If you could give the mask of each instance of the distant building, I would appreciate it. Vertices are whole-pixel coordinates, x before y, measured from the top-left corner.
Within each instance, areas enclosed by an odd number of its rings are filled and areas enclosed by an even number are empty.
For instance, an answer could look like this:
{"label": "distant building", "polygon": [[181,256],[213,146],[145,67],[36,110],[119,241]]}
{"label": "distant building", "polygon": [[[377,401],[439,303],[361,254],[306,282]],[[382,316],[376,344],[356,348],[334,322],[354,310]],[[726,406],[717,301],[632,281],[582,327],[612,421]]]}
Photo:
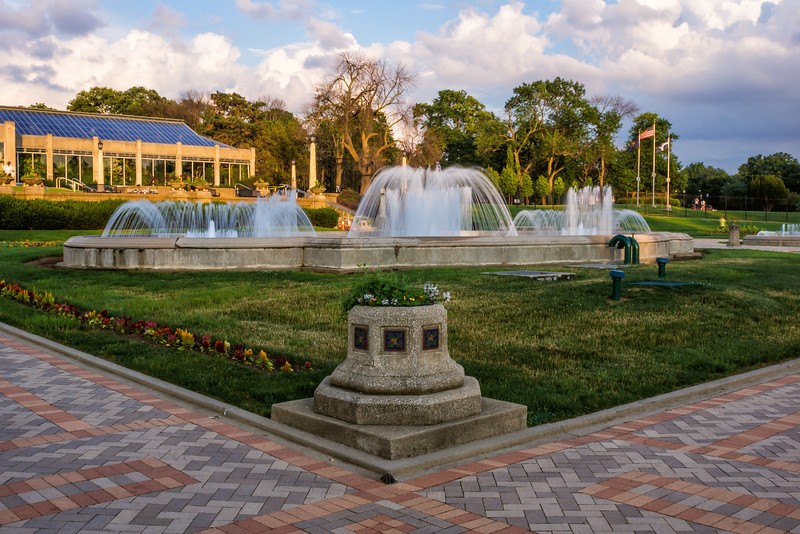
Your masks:
{"label": "distant building", "polygon": [[255,174],[255,149],[237,149],[199,135],[180,120],[129,116],[80,113],[0,106],[0,154],[3,163],[11,161],[18,179],[28,175],[36,175],[68,187],[71,181],[98,187],[128,185],[166,185],[177,177],[185,176],[195,180],[203,179],[214,186],[232,186]]}

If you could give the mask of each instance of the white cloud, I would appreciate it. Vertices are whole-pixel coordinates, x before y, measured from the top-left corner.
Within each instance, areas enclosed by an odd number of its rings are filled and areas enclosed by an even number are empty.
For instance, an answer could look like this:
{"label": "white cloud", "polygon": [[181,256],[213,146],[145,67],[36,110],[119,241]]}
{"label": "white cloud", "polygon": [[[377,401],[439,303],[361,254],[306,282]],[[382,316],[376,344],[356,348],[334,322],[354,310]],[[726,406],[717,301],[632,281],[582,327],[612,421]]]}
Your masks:
{"label": "white cloud", "polygon": [[[584,83],[589,94],[620,94],[671,120],[687,150],[696,145],[713,129],[716,142],[729,138],[743,144],[751,130],[778,138],[797,140],[795,111],[800,105],[796,88],[800,78],[800,4],[793,0],[561,0],[550,15],[534,12],[539,3],[511,0],[496,8],[465,8],[436,31],[419,32],[412,40],[361,43],[338,22],[346,19],[307,0],[236,0],[237,9],[251,18],[304,20],[306,33],[284,45],[259,52],[263,59],[256,67],[245,65],[233,37],[207,32],[183,39],[174,29],[187,30],[186,18],[165,0],[155,8],[153,21],[170,20],[165,26],[151,22],[148,29],[111,28],[112,32],[97,33],[104,23],[92,0],[33,0],[25,4],[0,0],[0,46],[4,54],[4,68],[0,70],[0,92],[3,104],[26,105],[39,101],[61,108],[80,90],[101,84],[123,90],[135,85],[148,86],[173,99],[186,89],[236,91],[249,98],[272,95],[285,101],[289,110],[298,113],[311,97],[314,85],[331,72],[338,52],[362,48],[367,54],[405,65],[418,76],[413,99],[432,100],[441,89],[464,89],[497,111],[520,83],[561,76]],[[434,1],[417,6],[430,9],[453,5]],[[473,6],[496,5],[475,0]]]}

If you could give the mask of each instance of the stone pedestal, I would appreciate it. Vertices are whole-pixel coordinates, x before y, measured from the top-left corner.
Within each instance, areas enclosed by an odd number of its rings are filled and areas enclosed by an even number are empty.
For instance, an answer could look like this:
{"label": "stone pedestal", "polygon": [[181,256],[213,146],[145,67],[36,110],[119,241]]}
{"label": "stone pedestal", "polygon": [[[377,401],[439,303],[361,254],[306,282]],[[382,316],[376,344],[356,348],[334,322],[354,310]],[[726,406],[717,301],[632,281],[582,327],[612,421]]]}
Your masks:
{"label": "stone pedestal", "polygon": [[740,239],[740,234],[738,225],[731,225],[729,228],[729,238],[727,246],[741,246]]}
{"label": "stone pedestal", "polygon": [[426,306],[407,307],[355,306],[348,315],[348,357],[317,387],[313,399],[277,404],[272,407],[272,419],[321,437],[391,460],[411,457],[526,428],[527,410],[525,406],[482,398],[478,380],[465,376],[463,367],[450,358],[447,341],[447,311],[440,303]]}

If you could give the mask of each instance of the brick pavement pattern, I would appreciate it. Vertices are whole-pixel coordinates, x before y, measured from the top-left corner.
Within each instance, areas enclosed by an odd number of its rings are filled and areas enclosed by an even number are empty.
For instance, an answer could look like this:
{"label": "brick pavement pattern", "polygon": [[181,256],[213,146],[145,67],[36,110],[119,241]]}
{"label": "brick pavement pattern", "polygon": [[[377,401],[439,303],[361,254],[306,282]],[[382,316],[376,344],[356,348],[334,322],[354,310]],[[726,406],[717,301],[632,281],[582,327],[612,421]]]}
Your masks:
{"label": "brick pavement pattern", "polygon": [[800,533],[800,375],[792,375],[681,408],[655,414],[582,437],[526,448],[388,485],[306,455],[218,419],[196,413],[117,380],[83,368],[26,342],[0,334],[0,532],[30,533],[115,532],[152,533],[204,532],[208,533],[309,532],[313,533],[490,532],[670,532]]}

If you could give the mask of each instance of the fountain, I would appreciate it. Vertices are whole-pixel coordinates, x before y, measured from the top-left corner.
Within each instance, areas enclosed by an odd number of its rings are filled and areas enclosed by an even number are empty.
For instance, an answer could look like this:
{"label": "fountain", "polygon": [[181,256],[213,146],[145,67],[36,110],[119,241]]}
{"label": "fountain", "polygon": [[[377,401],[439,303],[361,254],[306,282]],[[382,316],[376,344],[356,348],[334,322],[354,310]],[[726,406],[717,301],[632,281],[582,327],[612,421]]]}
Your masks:
{"label": "fountain", "polygon": [[568,190],[566,207],[565,211],[547,210],[525,210],[518,213],[513,222],[518,232],[549,236],[604,235],[621,233],[636,234],[650,233],[649,225],[639,213],[630,209],[616,210],[612,208],[612,193],[609,185],[603,188],[587,186],[579,190],[573,189]]}
{"label": "fountain", "polygon": [[477,235],[516,235],[512,220],[502,197],[492,182],[480,170],[451,167],[443,170],[418,169],[407,167],[390,167],[378,173],[364,196],[354,217],[348,237],[423,237]]}
{"label": "fountain", "polygon": [[174,237],[207,238],[270,237],[289,237],[303,235],[316,235],[307,214],[296,203],[296,193],[292,192],[286,195],[274,195],[268,198],[260,198],[254,203],[206,203],[138,200],[127,202],[119,207],[112,215],[102,235],[103,238],[161,238]]}
{"label": "fountain", "polygon": [[796,247],[800,246],[800,224],[787,223],[781,225],[781,231],[760,231],[755,235],[748,235],[744,237],[743,242],[746,245],[763,246],[779,246]]}
{"label": "fountain", "polygon": [[760,231],[755,235],[760,236],[800,236],[800,224],[781,224],[781,231],[768,231],[764,230]]}
{"label": "fountain", "polygon": [[610,236],[621,231],[635,233],[642,261],[690,253],[694,250],[692,237],[673,233],[647,233],[646,224],[627,226],[635,218],[627,211],[610,216],[610,192],[577,192],[566,213],[540,209],[529,213],[552,218],[537,231],[520,217],[516,227],[498,191],[479,169],[454,168],[430,170],[397,167],[381,170],[364,196],[349,234],[338,232],[313,233],[294,197],[259,200],[255,204],[209,205],[165,202],[156,204],[134,202],[121,207],[102,236],[71,237],[65,244],[63,266],[78,268],[131,269],[263,269],[303,269],[331,272],[353,272],[365,267],[391,269],[448,266],[522,266],[548,263],[615,262],[618,251],[608,246]]}

